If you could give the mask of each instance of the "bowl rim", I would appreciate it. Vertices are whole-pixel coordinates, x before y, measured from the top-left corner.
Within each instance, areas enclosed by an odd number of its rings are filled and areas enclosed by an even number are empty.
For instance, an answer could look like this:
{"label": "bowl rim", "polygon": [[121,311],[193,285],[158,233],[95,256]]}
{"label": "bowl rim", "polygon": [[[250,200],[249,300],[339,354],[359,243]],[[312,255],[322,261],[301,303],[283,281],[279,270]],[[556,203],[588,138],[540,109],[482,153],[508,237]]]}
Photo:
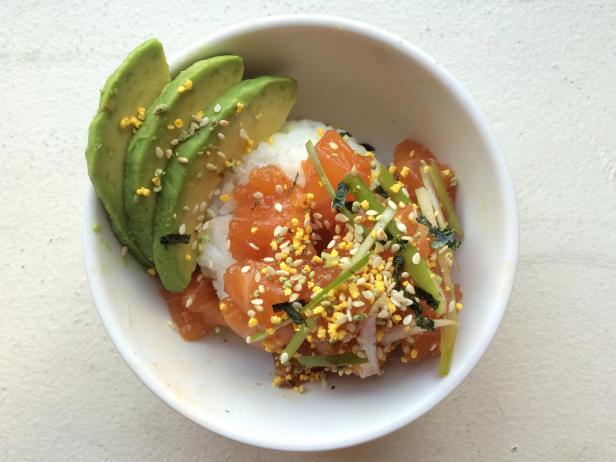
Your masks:
{"label": "bowl rim", "polygon": [[99,258],[88,237],[97,207],[97,200],[92,184],[88,186],[82,233],[86,274],[94,301],[100,318],[112,342],[126,363],[148,389],[178,413],[209,430],[242,443],[265,448],[290,451],[317,451],[337,449],[356,445],[376,439],[395,431],[417,419],[436,406],[466,378],[484,354],[496,333],[510,299],[518,263],[519,249],[519,221],[515,190],[506,159],[501,150],[485,117],[468,91],[446,70],[429,55],[401,37],[365,22],[333,15],[307,14],[284,14],[243,21],[207,35],[203,38],[181,49],[168,60],[173,75],[205,46],[263,30],[298,26],[318,28],[340,29],[370,38],[400,52],[420,65],[451,92],[451,96],[459,103],[485,143],[495,168],[495,175],[503,196],[505,231],[506,236],[503,259],[512,263],[502,290],[503,296],[495,306],[487,334],[477,340],[476,348],[464,361],[446,384],[417,406],[410,409],[400,418],[386,422],[362,434],[339,435],[324,441],[307,440],[300,443],[261,438],[235,431],[232,425],[217,422],[196,411],[187,404],[179,400],[144,368],[138,368],[128,360],[132,355],[131,345],[119,334],[108,307],[110,303],[100,279],[90,270],[97,267]]}

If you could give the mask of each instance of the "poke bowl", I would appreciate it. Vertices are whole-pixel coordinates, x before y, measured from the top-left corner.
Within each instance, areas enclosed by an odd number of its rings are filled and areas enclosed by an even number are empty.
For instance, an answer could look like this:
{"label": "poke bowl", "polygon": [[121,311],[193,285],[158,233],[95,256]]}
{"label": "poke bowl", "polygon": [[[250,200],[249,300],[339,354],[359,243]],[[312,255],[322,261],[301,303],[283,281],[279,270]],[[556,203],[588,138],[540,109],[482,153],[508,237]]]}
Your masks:
{"label": "poke bowl", "polygon": [[[210,35],[169,59],[169,74],[151,108],[135,107],[137,115],[115,113],[104,101],[107,88],[134,88],[134,81],[110,78],[103,90],[98,114],[89,131],[88,166],[94,187],[87,194],[83,231],[86,269],[95,303],[108,334],[123,358],[149,389],[178,412],[207,429],[248,444],[283,450],[326,450],[359,444],[397,430],[432,409],[462,382],[486,351],[501,321],[512,288],[518,253],[518,226],[515,196],[506,162],[482,113],[464,88],[426,54],[392,34],[360,22],[326,15],[276,16],[234,26]],[[159,120],[197,90],[198,71],[219,84],[223,96],[185,122],[180,119]],[[215,301],[215,317],[193,320],[199,294],[185,292],[204,283]],[[120,67],[146,62],[152,74],[161,55],[151,42],[137,50]],[[289,227],[279,223],[262,243],[258,239],[271,216],[284,215],[290,207],[298,207],[297,215],[289,214]],[[128,157],[97,164],[101,152],[116,153],[120,144]],[[177,195],[200,194],[209,187],[207,199],[187,206]],[[268,270],[272,278],[286,298],[268,299]],[[153,82],[157,79],[142,72],[128,75]],[[160,149],[157,130],[171,140]],[[126,202],[116,192],[123,187],[131,191]],[[145,161],[148,167],[146,180],[137,176]],[[268,128],[253,142],[251,136],[269,122]],[[267,118],[270,103],[281,117]],[[118,203],[134,223],[117,214]],[[186,123],[191,134],[175,137]],[[348,295],[337,293],[341,277]],[[357,162],[345,163],[345,155],[359,157]],[[408,339],[417,333],[430,343]],[[406,239],[410,225],[420,229]],[[230,126],[240,135],[232,140]],[[216,172],[216,184],[206,178]]]}

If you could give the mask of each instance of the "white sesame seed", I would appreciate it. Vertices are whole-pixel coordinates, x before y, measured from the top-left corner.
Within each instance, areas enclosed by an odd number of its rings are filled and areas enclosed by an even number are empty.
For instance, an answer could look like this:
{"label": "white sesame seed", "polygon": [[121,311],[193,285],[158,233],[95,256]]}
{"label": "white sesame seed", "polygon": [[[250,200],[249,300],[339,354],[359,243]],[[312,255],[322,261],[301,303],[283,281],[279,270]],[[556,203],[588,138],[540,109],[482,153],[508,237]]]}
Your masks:
{"label": "white sesame seed", "polygon": [[396,227],[398,230],[399,231],[406,234],[407,228],[405,224],[397,220],[395,222]]}
{"label": "white sesame seed", "polygon": [[289,356],[287,352],[283,352],[280,357],[280,363],[283,364],[287,363],[289,359]]}
{"label": "white sesame seed", "polygon": [[272,257],[266,257],[262,260],[265,262],[266,262],[270,263],[275,261],[276,260]]}
{"label": "white sesame seed", "polygon": [[416,265],[420,263],[421,258],[419,253],[417,252],[413,255],[412,259],[412,263]]}
{"label": "white sesame seed", "polygon": [[370,209],[366,211],[366,215],[370,216],[374,216],[378,215],[378,212],[376,210]]}
{"label": "white sesame seed", "polygon": [[181,234],[185,234],[186,230],[186,226],[185,224],[181,224],[178,230],[178,233]]}
{"label": "white sesame seed", "polygon": [[171,140],[169,144],[172,146],[177,146],[179,143],[179,139],[177,138],[175,138]]}
{"label": "white sesame seed", "polygon": [[215,113],[219,113],[221,110],[221,106],[218,102],[214,107],[214,111]]}
{"label": "white sesame seed", "polygon": [[221,151],[217,151],[216,155],[224,160],[225,158],[226,160],[226,155],[225,153]]}
{"label": "white sesame seed", "polygon": [[256,299],[251,300],[251,304],[258,306],[263,305],[263,300],[259,298],[254,298]]}
{"label": "white sesame seed", "polygon": [[331,249],[336,245],[336,241],[334,240],[332,240],[328,243],[327,248],[327,249]]}
{"label": "white sesame seed", "polygon": [[405,279],[409,277],[409,273],[405,271],[406,272],[402,272],[400,276],[401,276],[401,278]]}
{"label": "white sesame seed", "polygon": [[193,304],[193,300],[192,296],[190,296],[186,299],[185,303],[185,307],[188,308]]}
{"label": "white sesame seed", "polygon": [[204,127],[205,126],[209,123],[209,119],[208,117],[203,117],[199,123],[200,127]]}
{"label": "white sesame seed", "polygon": [[128,251],[128,247],[126,246],[122,246],[121,250],[121,254],[123,257],[127,255]]}
{"label": "white sesame seed", "polygon": [[331,142],[330,141],[329,146],[332,150],[337,150],[339,148],[338,144],[335,143],[335,142]]}
{"label": "white sesame seed", "polygon": [[303,286],[299,283],[298,283],[293,286],[293,291],[297,292],[301,291],[302,287]]}
{"label": "white sesame seed", "polygon": [[399,251],[400,249],[400,245],[396,243],[391,246],[391,251],[395,253]]}
{"label": "white sesame seed", "polygon": [[387,204],[391,209],[396,210],[397,210],[397,206],[392,200],[388,200]]}
{"label": "white sesame seed", "polygon": [[277,212],[282,212],[283,206],[282,208],[282,204],[278,203],[275,203],[274,207]]}
{"label": "white sesame seed", "polygon": [[278,184],[275,187],[275,189],[276,193],[281,194],[283,193],[283,189],[282,185]]}
{"label": "white sesame seed", "polygon": [[251,242],[248,242],[248,245],[253,249],[258,251],[259,250],[260,250],[258,246],[255,244]]}
{"label": "white sesame seed", "polygon": [[221,119],[218,123],[220,127],[225,127],[229,125],[229,121],[225,120],[226,119]]}
{"label": "white sesame seed", "polygon": [[207,163],[206,166],[207,169],[211,171],[217,171],[217,169],[216,165],[209,163]]}
{"label": "white sesame seed", "polygon": [[249,137],[245,129],[244,128],[240,128],[239,133],[239,135],[242,139],[247,140],[249,139]]}
{"label": "white sesame seed", "polygon": [[162,158],[164,155],[164,151],[158,145],[155,149],[155,154],[157,158],[162,159]]}
{"label": "white sesame seed", "polygon": [[247,311],[247,315],[252,318],[256,316],[256,312],[253,310],[251,309]]}
{"label": "white sesame seed", "polygon": [[178,156],[177,159],[179,163],[183,164],[187,164],[188,162],[188,158],[182,156]]}
{"label": "white sesame seed", "polygon": [[299,298],[299,294],[295,293],[294,293],[289,297],[289,301],[293,302],[297,300]]}
{"label": "white sesame seed", "polygon": [[220,132],[218,134],[217,132],[217,136],[220,140],[224,140],[225,138],[224,134]]}
{"label": "white sesame seed", "polygon": [[246,265],[241,268],[241,273],[245,273],[244,274],[249,272],[251,268],[250,265]]}
{"label": "white sesame seed", "polygon": [[166,158],[167,158],[168,160],[172,158],[173,152],[170,148],[166,149],[164,153]]}
{"label": "white sesame seed", "polygon": [[255,282],[259,283],[261,280],[261,273],[262,272],[258,271],[256,273],[255,271],[255,276],[254,278]]}
{"label": "white sesame seed", "polygon": [[252,338],[251,336],[247,336],[245,339],[246,343],[248,344],[252,343]]}
{"label": "white sesame seed", "polygon": [[191,248],[192,250],[196,250],[198,246],[199,241],[198,240],[194,240],[192,244],[191,243]]}
{"label": "white sesame seed", "polygon": [[263,193],[259,191],[253,193],[253,198],[257,199],[258,200],[263,199]]}
{"label": "white sesame seed", "polygon": [[343,214],[341,213],[339,213],[335,215],[335,220],[341,223],[345,223],[349,221],[349,218]]}

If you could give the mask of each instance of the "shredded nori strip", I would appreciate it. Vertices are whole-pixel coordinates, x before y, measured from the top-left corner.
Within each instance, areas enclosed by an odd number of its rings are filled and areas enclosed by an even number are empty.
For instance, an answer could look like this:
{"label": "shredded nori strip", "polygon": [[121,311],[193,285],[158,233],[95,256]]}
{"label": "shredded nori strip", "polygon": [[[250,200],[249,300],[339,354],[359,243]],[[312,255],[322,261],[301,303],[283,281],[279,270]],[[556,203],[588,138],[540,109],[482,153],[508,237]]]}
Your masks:
{"label": "shredded nori strip", "polygon": [[175,234],[170,234],[160,237],[160,243],[165,246],[173,244],[188,244],[190,241],[190,234],[185,234],[173,233]]}
{"label": "shredded nori strip", "polygon": [[299,174],[299,172],[296,172],[292,185],[290,189],[290,191],[294,191],[293,190],[296,186],[298,180]]}
{"label": "shredded nori strip", "polygon": [[389,196],[385,190],[381,185],[378,185],[374,190],[374,192],[385,198],[389,198]]}
{"label": "shredded nori strip", "polygon": [[341,137],[344,138],[345,136],[352,137],[351,133],[345,130],[339,130],[338,132]]}
{"label": "shredded nori strip", "polygon": [[437,249],[447,246],[453,250],[459,249],[461,243],[459,240],[455,238],[455,230],[449,225],[442,230],[437,227],[432,226],[426,217],[421,213],[417,218],[417,222],[428,227],[430,233],[434,238],[431,244],[431,247]]}
{"label": "shredded nori strip", "polygon": [[421,288],[416,286],[415,289],[415,295],[419,298],[425,301],[431,308],[435,310],[438,308],[439,302],[428,292]]}
{"label": "shredded nori strip", "polygon": [[299,303],[303,306],[305,305],[305,301],[299,300],[295,302],[284,302],[271,305],[274,312],[285,311],[290,319],[296,324],[307,324],[304,318],[292,305],[295,303]]}
{"label": "shredded nori strip", "polygon": [[359,144],[366,149],[368,151],[374,152],[375,150],[375,149],[371,144],[367,143],[364,142],[364,143]]}
{"label": "shredded nori strip", "polygon": [[349,189],[347,185],[343,182],[340,182],[335,193],[335,196],[332,202],[332,208],[339,211],[345,208],[345,198],[348,193]]}
{"label": "shredded nori strip", "polygon": [[434,321],[431,319],[424,316],[418,316],[415,322],[416,326],[428,331],[434,331],[435,329]]}
{"label": "shredded nori strip", "polygon": [[403,290],[404,287],[402,286],[401,275],[404,271],[405,259],[401,254],[396,254],[393,258],[393,275],[396,281],[396,290]]}

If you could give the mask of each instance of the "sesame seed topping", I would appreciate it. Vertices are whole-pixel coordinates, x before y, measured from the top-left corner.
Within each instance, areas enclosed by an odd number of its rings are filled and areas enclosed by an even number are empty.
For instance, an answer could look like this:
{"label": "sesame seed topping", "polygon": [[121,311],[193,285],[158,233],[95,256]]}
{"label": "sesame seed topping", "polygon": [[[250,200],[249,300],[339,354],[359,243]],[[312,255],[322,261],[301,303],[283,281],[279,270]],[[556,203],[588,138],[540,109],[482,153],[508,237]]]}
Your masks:
{"label": "sesame seed topping", "polygon": [[251,300],[251,304],[258,306],[263,305],[264,301],[263,300],[259,298],[256,298]]}
{"label": "sesame seed topping", "polygon": [[185,224],[181,224],[178,230],[179,234],[185,234],[186,230],[186,226]]}
{"label": "sesame seed topping", "polygon": [[193,304],[193,298],[194,297],[190,296],[186,299],[185,303],[185,307],[188,308]]}
{"label": "sesame seed topping", "polygon": [[166,149],[164,153],[167,160],[171,159],[173,152],[170,148]]}
{"label": "sesame seed topping", "polygon": [[421,258],[419,253],[417,252],[413,255],[412,259],[412,263],[416,265],[420,263]]}
{"label": "sesame seed topping", "polygon": [[345,223],[349,221],[349,218],[343,214],[341,213],[339,213],[335,215],[335,220],[342,223]]}
{"label": "sesame seed topping", "polygon": [[282,185],[278,184],[275,187],[275,189],[276,193],[281,194],[283,193],[283,189]]}
{"label": "sesame seed topping", "polygon": [[216,166],[217,165],[215,165],[211,163],[207,163],[206,166],[207,169],[211,171],[216,171],[218,170]]}
{"label": "sesame seed topping", "polygon": [[180,143],[179,142],[178,138],[175,138],[171,140],[169,144],[172,146],[176,146]]}
{"label": "sesame seed topping", "polygon": [[274,207],[277,212],[282,212],[283,209],[282,204],[278,203],[275,203]]}
{"label": "sesame seed topping", "polygon": [[164,151],[158,145],[155,149],[155,154],[157,158],[162,159],[162,158],[164,155]]}
{"label": "sesame seed topping", "polygon": [[220,127],[225,127],[229,125],[229,121],[225,120],[226,119],[221,119],[218,123]]}
{"label": "sesame seed topping", "polygon": [[241,273],[245,273],[244,274],[249,272],[251,268],[250,265],[246,265],[241,268]]}
{"label": "sesame seed topping", "polygon": [[217,132],[217,136],[220,140],[224,140],[225,138],[224,134],[220,132],[218,134]]}
{"label": "sesame seed topping", "polygon": [[221,106],[218,102],[214,107],[214,111],[215,113],[219,113],[221,110]]}
{"label": "sesame seed topping", "polygon": [[178,156],[177,159],[179,163],[183,164],[187,164],[188,162],[188,158],[182,156]]}
{"label": "sesame seed topping", "polygon": [[251,242],[248,242],[248,245],[253,249],[258,251],[259,250],[260,250],[258,246],[255,244]]}
{"label": "sesame seed topping", "polygon": [[389,207],[395,210],[397,209],[397,205],[391,200],[388,200],[387,204],[388,206]]}
{"label": "sesame seed topping", "polygon": [[289,357],[288,353],[284,352],[283,352],[280,357],[280,363],[283,364],[287,363],[289,359]]}
{"label": "sesame seed topping", "polygon": [[121,254],[123,257],[127,255],[128,251],[128,247],[126,246],[122,246],[121,250]]}
{"label": "sesame seed topping", "polygon": [[258,191],[254,193],[253,194],[253,198],[260,200],[264,197],[262,192]]}

